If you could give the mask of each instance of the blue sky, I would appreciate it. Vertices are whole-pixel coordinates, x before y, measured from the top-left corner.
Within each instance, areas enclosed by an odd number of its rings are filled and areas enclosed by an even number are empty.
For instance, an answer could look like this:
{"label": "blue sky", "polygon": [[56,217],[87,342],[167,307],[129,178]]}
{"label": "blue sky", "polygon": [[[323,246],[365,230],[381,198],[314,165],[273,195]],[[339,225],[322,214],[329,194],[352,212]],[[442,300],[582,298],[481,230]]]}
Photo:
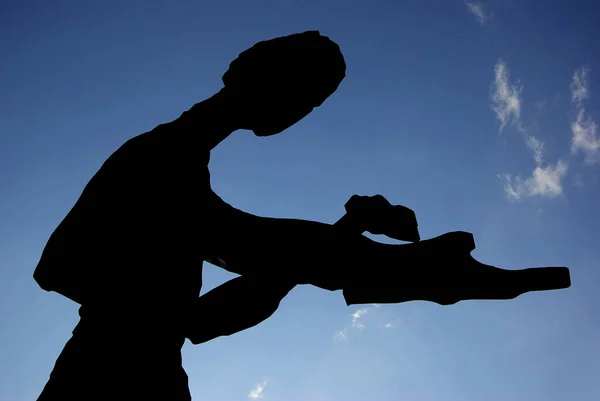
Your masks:
{"label": "blue sky", "polygon": [[[589,1],[518,1],[500,0],[466,3],[462,0],[360,1],[253,0],[249,1],[1,1],[0,5],[0,257],[0,400],[34,400],[43,387],[57,357],[78,320],[76,303],[39,289],[31,276],[46,241],[105,159],[126,140],[174,118],[221,87],[220,77],[236,54],[258,41],[315,28],[339,43],[348,64],[347,76],[336,93],[304,120],[275,138],[258,138],[240,130],[214,150],[210,166],[214,191],[234,206],[257,215],[311,219],[333,223],[344,213],[343,204],[353,194],[381,194],[416,211],[424,239],[457,229],[474,232],[478,247],[473,254],[481,261],[507,268],[570,266],[573,284],[569,290],[527,294],[509,302],[472,301],[446,307],[420,301],[396,305],[346,307],[340,292],[326,292],[309,286],[297,287],[269,320],[250,330],[196,347],[187,342],[182,351],[194,400],[229,401],[246,399],[327,401],[332,400],[538,401],[600,400],[600,308],[598,260],[600,144],[596,126],[599,116],[600,53],[597,48],[599,5]],[[233,276],[205,263],[205,291]]]}

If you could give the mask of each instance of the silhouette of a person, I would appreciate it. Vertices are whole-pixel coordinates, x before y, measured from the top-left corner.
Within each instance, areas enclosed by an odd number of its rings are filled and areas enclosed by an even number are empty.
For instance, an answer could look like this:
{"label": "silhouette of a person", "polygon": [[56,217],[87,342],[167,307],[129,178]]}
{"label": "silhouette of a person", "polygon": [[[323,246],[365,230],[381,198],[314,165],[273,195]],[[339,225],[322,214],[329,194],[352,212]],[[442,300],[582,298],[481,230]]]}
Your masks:
{"label": "silhouette of a person", "polygon": [[[234,131],[246,129],[261,137],[277,134],[298,122],[334,92],[345,75],[345,63],[338,46],[315,30],[257,43],[234,60],[223,77],[224,88],[208,99],[198,103],[175,120],[129,140],[107,159],[85,188],[77,202],[50,237],[33,276],[43,289],[60,293],[80,304],[80,321],[58,359],[39,400],[127,400],[148,399],[191,400],[186,374],[181,365],[181,348],[186,337],[195,343],[241,330],[269,317],[292,287],[299,284],[311,284],[327,290],[343,290],[347,303],[402,302],[418,298],[447,305],[465,299],[510,299],[528,291],[567,288],[570,284],[568,268],[505,270],[481,264],[469,256],[475,245],[471,233],[455,232],[412,244],[384,245],[357,234],[356,227],[343,218],[337,225],[301,220],[258,217],[231,207],[211,190],[208,166],[211,150]],[[199,298],[203,260],[241,275]],[[238,314],[238,322],[212,332],[201,324],[207,301]],[[253,316],[243,314],[251,304],[260,306]]]}

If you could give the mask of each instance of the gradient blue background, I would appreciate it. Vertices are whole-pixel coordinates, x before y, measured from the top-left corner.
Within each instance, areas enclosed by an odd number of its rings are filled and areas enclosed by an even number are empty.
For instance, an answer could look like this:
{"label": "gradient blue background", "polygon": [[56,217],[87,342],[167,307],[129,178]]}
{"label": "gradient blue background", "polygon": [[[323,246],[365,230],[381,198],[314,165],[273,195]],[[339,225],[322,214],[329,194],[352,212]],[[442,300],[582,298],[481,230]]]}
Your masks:
{"label": "gradient blue background", "polygon": [[[276,138],[257,138],[247,131],[237,132],[213,151],[211,166],[213,189],[232,205],[257,215],[302,218],[332,223],[343,214],[343,203],[353,194],[380,194],[416,210],[423,238],[459,229],[474,232],[478,247],[474,254],[481,261],[507,268],[570,266],[574,285],[569,290],[527,294],[508,302],[470,301],[447,307],[423,302],[365,307],[367,312],[346,307],[341,294],[305,286],[294,289],[271,318],[255,328],[196,347],[186,342],[183,353],[194,400],[320,400],[551,401],[600,399],[600,319],[598,227],[599,163],[586,163],[582,153],[571,153],[571,125],[579,109],[571,100],[570,82],[576,70],[587,66],[586,116],[598,118],[600,70],[599,31],[600,5],[590,1],[488,1],[470,6],[461,0],[365,1],[254,0],[248,1],[0,1],[0,340],[0,401],[35,400],[78,319],[77,305],[60,296],[40,290],[31,275],[49,235],[74,204],[86,183],[113,151],[129,138],[170,120],[221,88],[220,77],[236,54],[258,41],[315,28],[339,43],[348,64],[347,78],[321,108]],[[536,164],[514,120],[502,129],[491,107],[495,67],[500,60],[510,69],[509,85],[521,84],[519,122],[545,145],[544,162],[553,165],[560,159],[569,166],[555,195],[522,193],[519,200],[507,198],[503,175],[530,177]],[[233,276],[205,263],[205,291]]]}

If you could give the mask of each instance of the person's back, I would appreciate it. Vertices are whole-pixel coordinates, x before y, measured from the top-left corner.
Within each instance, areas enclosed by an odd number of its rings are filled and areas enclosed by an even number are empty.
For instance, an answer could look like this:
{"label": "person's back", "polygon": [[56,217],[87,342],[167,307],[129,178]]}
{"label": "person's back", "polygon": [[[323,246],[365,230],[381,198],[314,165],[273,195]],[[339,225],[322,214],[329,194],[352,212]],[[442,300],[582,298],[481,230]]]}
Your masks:
{"label": "person's back", "polygon": [[[194,245],[193,253],[199,265],[203,259],[201,248],[203,201],[211,191],[208,171],[209,149],[202,149],[198,140],[193,145],[175,131],[174,122],[160,126],[152,131],[130,139],[109,157],[87,185],[79,199],[49,239],[34,274],[35,279],[42,288],[60,293],[81,304],[92,302],[110,303],[112,299],[122,302],[128,298],[133,301],[143,294],[146,301],[154,297],[166,298],[198,296],[196,286],[182,292],[181,283],[190,281],[181,280],[181,273],[192,270],[189,262],[190,250],[186,245]],[[170,276],[178,276],[176,289],[169,291]],[[153,284],[160,284],[161,292],[156,294]],[[183,257],[187,262],[185,266],[176,265]]]}
{"label": "person's back", "polygon": [[[187,377],[181,366],[180,350],[185,338],[182,326],[187,307],[200,293],[203,258],[202,241],[206,194],[211,193],[208,169],[209,151],[196,139],[192,145],[189,138],[176,128],[177,120],[129,140],[110,156],[88,184],[73,208],[53,233],[36,268],[35,278],[42,288],[60,293],[81,304],[80,311],[81,320],[56,364],[50,380],[39,400],[51,399],[114,398],[116,394],[104,394],[103,390],[120,388],[133,391],[132,397],[161,394],[161,383],[165,383],[164,396],[170,399],[189,399],[189,394],[173,395],[174,388],[187,389]],[[153,383],[144,388],[126,383]]]}

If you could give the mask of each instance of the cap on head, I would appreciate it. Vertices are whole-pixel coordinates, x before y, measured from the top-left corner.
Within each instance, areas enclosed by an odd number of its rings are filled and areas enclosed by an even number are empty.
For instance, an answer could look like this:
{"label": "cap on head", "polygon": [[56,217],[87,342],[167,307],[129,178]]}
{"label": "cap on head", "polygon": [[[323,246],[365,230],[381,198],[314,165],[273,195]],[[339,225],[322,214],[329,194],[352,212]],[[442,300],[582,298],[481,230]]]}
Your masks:
{"label": "cap on head", "polygon": [[[283,108],[309,111],[321,105],[338,87],[345,76],[346,68],[344,58],[338,45],[326,36],[322,36],[318,31],[308,31],[259,42],[243,52],[231,63],[227,72],[223,75],[222,80],[226,88],[247,99],[254,105],[275,111],[281,112]],[[295,110],[288,111],[293,115]],[[272,114],[271,119],[277,117]]]}

